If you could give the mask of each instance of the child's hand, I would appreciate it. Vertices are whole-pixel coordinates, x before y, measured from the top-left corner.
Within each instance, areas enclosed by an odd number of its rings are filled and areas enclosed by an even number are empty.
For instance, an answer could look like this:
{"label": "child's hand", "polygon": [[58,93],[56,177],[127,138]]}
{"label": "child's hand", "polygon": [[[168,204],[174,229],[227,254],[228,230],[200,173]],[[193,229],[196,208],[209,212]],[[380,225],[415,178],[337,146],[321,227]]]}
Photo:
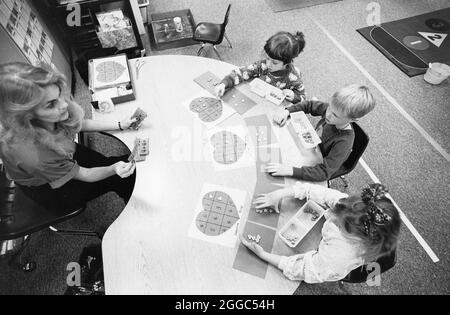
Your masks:
{"label": "child's hand", "polygon": [[130,129],[131,125],[137,121],[137,120],[136,116],[135,118],[127,118],[121,121],[120,120],[120,125],[123,130],[125,130]]}
{"label": "child's hand", "polygon": [[113,169],[116,174],[122,178],[126,178],[130,176],[134,173],[136,164],[135,163],[135,162],[126,163],[122,161],[120,161],[112,165]]}
{"label": "child's hand", "polygon": [[273,176],[293,176],[293,167],[288,165],[276,163],[268,163],[266,167],[266,172],[271,174]]}
{"label": "child's hand", "polygon": [[259,257],[265,252],[263,248],[258,244],[255,242],[249,242],[248,239],[247,241],[243,235],[240,235],[240,237],[241,243],[249,249]]}
{"label": "child's hand", "polygon": [[274,209],[276,213],[280,213],[279,209],[279,205],[280,201],[283,197],[282,190],[277,190],[273,192],[268,194],[261,194],[254,200],[253,205],[255,205],[256,210],[257,209],[261,209],[270,208]]}
{"label": "child's hand", "polygon": [[223,96],[225,92],[225,88],[226,88],[224,83],[222,83],[218,84],[215,88],[215,93],[218,98],[219,96],[219,98]]}
{"label": "child's hand", "polygon": [[292,90],[288,89],[284,89],[283,91],[282,89],[284,96],[285,94],[286,100],[291,101],[293,101],[295,96],[294,92]]}
{"label": "child's hand", "polygon": [[286,123],[290,114],[288,110],[284,109],[279,109],[275,114],[273,118],[274,122],[278,124],[281,127],[283,127]]}

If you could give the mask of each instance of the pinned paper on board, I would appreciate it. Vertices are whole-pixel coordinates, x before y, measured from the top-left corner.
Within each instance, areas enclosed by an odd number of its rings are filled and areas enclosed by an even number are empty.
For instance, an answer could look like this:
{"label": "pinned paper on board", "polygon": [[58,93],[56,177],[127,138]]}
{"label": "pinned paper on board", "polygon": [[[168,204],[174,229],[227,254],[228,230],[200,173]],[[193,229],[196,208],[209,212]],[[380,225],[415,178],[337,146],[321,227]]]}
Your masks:
{"label": "pinned paper on board", "polygon": [[9,0],[5,1],[0,1],[0,24],[18,47],[32,64],[36,65],[42,62],[50,65],[52,62],[54,44],[44,29],[37,16],[27,2],[23,0]]}
{"label": "pinned paper on board", "polygon": [[238,236],[238,230],[246,195],[245,191],[230,188],[206,183],[204,184],[194,213],[194,217],[190,227],[188,235],[190,237],[229,247],[234,247]]}

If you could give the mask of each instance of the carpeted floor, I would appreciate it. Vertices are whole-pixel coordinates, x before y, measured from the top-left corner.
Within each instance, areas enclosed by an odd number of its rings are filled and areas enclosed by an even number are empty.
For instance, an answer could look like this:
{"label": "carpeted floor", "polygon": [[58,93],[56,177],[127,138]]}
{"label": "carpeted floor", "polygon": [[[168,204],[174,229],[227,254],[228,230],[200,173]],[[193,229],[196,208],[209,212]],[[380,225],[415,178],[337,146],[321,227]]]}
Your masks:
{"label": "carpeted floor", "polygon": [[[224,43],[217,47],[225,62],[243,66],[260,58],[265,40],[278,30],[302,30],[306,35],[307,44],[304,53],[294,62],[302,71],[309,96],[327,99],[342,85],[358,82],[369,85],[378,101],[377,109],[367,117],[363,118],[360,123],[372,138],[363,158],[379,179],[388,185],[395,200],[414,226],[440,258],[439,263],[433,263],[411,232],[404,225],[401,234],[397,266],[382,277],[382,287],[371,287],[364,285],[346,285],[346,290],[353,294],[450,294],[450,254],[448,245],[450,241],[448,205],[450,201],[448,192],[450,165],[393,105],[391,101],[354,64],[330,38],[341,44],[347,51],[424,129],[445,150],[450,151],[450,132],[448,100],[450,96],[450,82],[434,87],[426,84],[421,77],[408,78],[369,44],[356,32],[357,28],[365,26],[370,0],[355,1],[346,0],[298,10],[275,13],[261,0],[185,0],[181,1],[151,1],[149,12],[164,12],[190,8],[197,22],[206,21],[221,23],[228,3],[233,3],[227,33],[233,43],[233,50]],[[0,294],[62,294],[65,290],[66,267],[68,263],[77,259],[83,247],[90,243],[90,239],[55,236],[45,231],[34,236],[29,252],[34,255],[38,263],[38,270],[33,274],[26,275],[9,270],[4,262],[0,262]],[[448,7],[448,0],[379,0],[382,22],[398,19]],[[123,205],[109,195],[100,198],[91,204],[85,214],[71,221],[69,226],[107,226],[119,215]],[[317,285],[301,284],[294,294],[346,294],[334,282]],[[348,177],[350,184],[348,192],[357,192],[371,180],[366,171],[359,165]],[[178,54],[195,55],[199,46],[190,46],[175,49],[155,52],[149,54]],[[95,136],[90,143],[104,153],[111,149],[123,150],[119,146],[105,145],[105,140]],[[77,90],[77,99],[83,104],[88,104],[86,87],[80,86]],[[332,182],[331,187],[343,190],[342,185],[338,180]],[[206,57],[216,58],[212,51],[208,49]],[[321,26],[330,33],[325,33]]]}

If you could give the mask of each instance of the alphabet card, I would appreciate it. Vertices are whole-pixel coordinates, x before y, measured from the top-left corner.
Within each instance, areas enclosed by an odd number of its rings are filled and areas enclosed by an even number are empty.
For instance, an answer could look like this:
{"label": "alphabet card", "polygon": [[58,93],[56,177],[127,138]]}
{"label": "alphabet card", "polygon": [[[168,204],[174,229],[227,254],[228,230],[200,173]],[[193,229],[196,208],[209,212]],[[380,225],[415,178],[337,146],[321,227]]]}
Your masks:
{"label": "alphabet card", "polygon": [[233,109],[223,103],[222,100],[218,99],[208,92],[203,90],[192,98],[183,103],[183,106],[188,109],[191,114],[199,121],[206,126],[207,130],[219,124],[225,120],[229,117],[236,113]]}
{"label": "alphabet card", "polygon": [[209,157],[216,171],[229,170],[246,167],[251,167],[255,165],[255,156],[252,143],[249,139],[248,130],[242,126],[229,126],[221,128],[214,128],[207,131],[208,142],[210,155]]}
{"label": "alphabet card", "polygon": [[198,239],[214,243],[228,247],[234,247],[238,236],[238,232],[239,224],[246,196],[246,192],[244,191],[211,184],[205,183],[202,188],[199,200],[194,212],[194,217],[188,233],[189,237]]}

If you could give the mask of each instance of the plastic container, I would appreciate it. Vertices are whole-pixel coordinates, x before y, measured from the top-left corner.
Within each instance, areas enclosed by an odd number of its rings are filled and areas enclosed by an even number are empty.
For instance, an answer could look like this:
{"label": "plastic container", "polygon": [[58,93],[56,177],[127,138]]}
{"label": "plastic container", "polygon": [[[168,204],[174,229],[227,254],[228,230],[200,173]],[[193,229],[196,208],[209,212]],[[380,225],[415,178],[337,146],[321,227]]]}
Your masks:
{"label": "plastic container", "polygon": [[440,63],[430,63],[428,68],[424,76],[424,80],[429,83],[432,84],[436,85],[441,83],[445,80],[450,76],[450,66]]}
{"label": "plastic container", "polygon": [[313,201],[309,200],[298,211],[278,232],[279,236],[289,247],[293,248],[297,246],[300,242],[316,224],[324,214],[324,209]]}
{"label": "plastic container", "polygon": [[291,114],[291,118],[292,118],[291,122],[293,127],[297,134],[303,147],[307,149],[311,149],[315,147],[322,142],[320,138],[315,130],[304,112],[300,111],[301,112],[296,112]]}
{"label": "plastic container", "polygon": [[285,97],[283,91],[278,88],[273,86],[266,82],[265,82],[258,78],[254,78],[250,84],[249,84],[252,92],[262,97],[264,97],[269,101],[275,104],[275,105],[279,105],[284,101]]}

